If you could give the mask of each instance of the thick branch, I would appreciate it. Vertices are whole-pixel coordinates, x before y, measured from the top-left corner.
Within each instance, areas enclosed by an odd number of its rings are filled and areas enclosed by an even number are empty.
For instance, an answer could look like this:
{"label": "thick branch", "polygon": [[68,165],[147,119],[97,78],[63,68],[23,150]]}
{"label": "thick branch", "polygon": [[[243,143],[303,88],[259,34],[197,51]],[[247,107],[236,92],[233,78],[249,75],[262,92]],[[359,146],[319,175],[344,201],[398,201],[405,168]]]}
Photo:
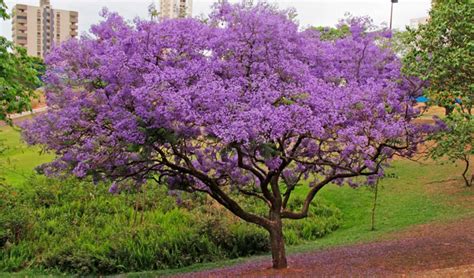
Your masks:
{"label": "thick branch", "polygon": [[[368,172],[364,172],[367,168],[367,166],[363,166],[357,171],[351,171],[348,173],[340,174],[336,174],[326,178],[317,185],[311,189],[306,198],[301,211],[299,212],[291,212],[286,210],[282,212],[282,218],[299,219],[305,218],[307,216],[310,205],[315,196],[324,186],[337,179],[354,177],[361,176],[368,176],[372,175],[377,174],[381,167],[382,159],[377,164],[374,170]],[[382,150],[386,147],[392,148],[396,150],[400,150],[409,147],[407,146],[403,147],[397,146],[391,146],[387,144],[381,144],[377,149],[377,151],[372,160],[377,160],[380,156],[382,154]]]}
{"label": "thick branch", "polygon": [[292,184],[283,177],[284,180],[287,185],[287,189],[284,194],[284,198],[282,206],[285,209],[290,198],[291,194],[295,188],[298,183],[301,179],[304,173],[304,171],[302,171],[298,176],[298,178]]}
{"label": "thick branch", "polygon": [[220,189],[218,183],[214,180],[205,174],[199,171],[193,167],[187,168],[181,166],[173,163],[168,160],[164,151],[159,148],[155,148],[158,153],[160,154],[163,164],[172,169],[180,172],[194,177],[198,179],[208,186],[211,192],[205,192],[208,194],[218,202],[229,210],[237,216],[248,222],[256,224],[265,228],[269,228],[271,226],[271,222],[269,220],[254,214],[244,211],[241,206]]}
{"label": "thick branch", "polygon": [[234,143],[233,147],[236,149],[238,157],[238,166],[243,169],[246,170],[250,171],[252,173],[259,179],[260,183],[260,187],[264,196],[270,203],[274,204],[275,200],[269,191],[267,186],[269,182],[268,177],[266,178],[257,170],[248,165],[246,165],[243,161],[243,155],[242,151],[238,145]]}

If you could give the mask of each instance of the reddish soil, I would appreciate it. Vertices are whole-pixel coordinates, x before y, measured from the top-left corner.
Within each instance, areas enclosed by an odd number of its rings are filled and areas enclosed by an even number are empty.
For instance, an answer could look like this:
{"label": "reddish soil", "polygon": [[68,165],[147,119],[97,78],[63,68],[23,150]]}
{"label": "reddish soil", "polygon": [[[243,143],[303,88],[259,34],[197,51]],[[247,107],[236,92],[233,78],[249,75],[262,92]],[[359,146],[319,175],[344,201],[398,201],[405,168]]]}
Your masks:
{"label": "reddish soil", "polygon": [[464,219],[448,223],[428,224],[417,226],[406,231],[389,236],[383,241],[298,254],[287,256],[290,268],[277,271],[270,268],[271,262],[268,258],[219,269],[186,274],[179,277],[322,277],[441,277],[474,277],[474,219]]}

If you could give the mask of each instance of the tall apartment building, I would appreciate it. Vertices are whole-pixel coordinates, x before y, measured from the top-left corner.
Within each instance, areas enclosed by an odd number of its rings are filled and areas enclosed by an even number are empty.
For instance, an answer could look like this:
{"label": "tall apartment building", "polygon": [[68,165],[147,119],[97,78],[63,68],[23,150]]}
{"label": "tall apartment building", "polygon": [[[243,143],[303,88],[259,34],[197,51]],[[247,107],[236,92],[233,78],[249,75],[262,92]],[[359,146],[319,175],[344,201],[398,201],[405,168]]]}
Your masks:
{"label": "tall apartment building", "polygon": [[78,35],[78,12],[54,9],[52,8],[49,0],[40,0],[40,7],[21,4],[15,5],[13,9],[12,24],[12,31],[13,41],[16,45],[21,46],[26,48],[29,55],[39,57],[44,57],[47,52],[51,49],[53,45],[63,42]]}
{"label": "tall apartment building", "polygon": [[160,0],[160,18],[163,19],[181,18],[190,17],[192,16],[192,0]]}

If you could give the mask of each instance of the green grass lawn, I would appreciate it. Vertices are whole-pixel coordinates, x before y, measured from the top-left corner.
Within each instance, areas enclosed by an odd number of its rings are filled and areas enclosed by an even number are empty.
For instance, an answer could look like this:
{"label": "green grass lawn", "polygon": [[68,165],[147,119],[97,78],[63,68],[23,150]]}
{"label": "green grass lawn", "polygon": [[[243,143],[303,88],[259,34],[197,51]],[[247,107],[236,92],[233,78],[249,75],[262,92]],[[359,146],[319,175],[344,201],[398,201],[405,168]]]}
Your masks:
{"label": "green grass lawn", "polygon": [[295,247],[294,251],[298,251],[370,240],[374,239],[390,232],[400,230],[412,225],[428,222],[434,220],[444,220],[462,216],[471,212],[467,208],[451,205],[460,194],[472,194],[472,190],[464,189],[460,178],[456,185],[460,187],[460,192],[453,195],[443,194],[438,194],[436,181],[441,181],[460,171],[453,165],[439,165],[431,163],[424,165],[409,161],[396,161],[389,172],[395,173],[398,178],[392,179],[385,179],[381,181],[376,211],[376,231],[370,231],[371,225],[371,211],[373,203],[373,192],[364,187],[353,189],[346,187],[329,186],[322,190],[320,197],[332,201],[343,213],[344,220],[342,226],[338,230],[324,238],[308,245]]}
{"label": "green grass lawn", "polygon": [[0,142],[6,149],[0,157],[0,176],[5,179],[6,184],[18,186],[22,184],[26,177],[31,174],[36,166],[49,161],[54,157],[47,154],[40,155],[40,148],[32,148],[25,145],[21,140],[19,131],[9,127],[0,127]]}
{"label": "green grass lawn", "polygon": [[[449,163],[441,164],[428,161],[416,162],[405,160],[396,160],[388,171],[395,177],[384,179],[380,182],[375,231],[370,231],[371,210],[373,203],[373,192],[364,187],[356,189],[332,185],[324,188],[316,198],[322,198],[334,204],[342,211],[344,220],[343,224],[339,229],[327,236],[316,241],[288,248],[288,253],[303,252],[337,246],[383,239],[387,235],[407,228],[414,225],[435,221],[442,221],[464,217],[468,217],[473,215],[472,209],[457,201],[460,197],[473,196],[473,190],[464,187],[460,177],[461,167]],[[3,156],[5,165],[1,173],[7,184],[15,186],[21,185],[26,176],[30,175],[35,167],[52,159],[52,155],[39,155],[39,148],[30,148],[21,143],[19,133],[8,127],[2,127],[0,134],[0,138],[8,148]],[[132,276],[153,276],[212,268],[255,259],[258,257],[252,257],[208,264],[203,264],[175,270],[130,274]],[[303,189],[295,194],[304,194]],[[445,180],[451,180],[448,184]]]}

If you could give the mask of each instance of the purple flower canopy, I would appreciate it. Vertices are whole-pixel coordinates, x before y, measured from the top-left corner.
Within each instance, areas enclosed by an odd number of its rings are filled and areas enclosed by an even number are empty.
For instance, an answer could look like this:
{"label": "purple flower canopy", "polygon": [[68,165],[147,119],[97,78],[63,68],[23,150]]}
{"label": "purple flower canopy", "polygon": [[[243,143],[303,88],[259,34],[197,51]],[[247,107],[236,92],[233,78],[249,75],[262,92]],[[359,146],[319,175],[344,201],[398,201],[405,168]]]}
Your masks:
{"label": "purple flower canopy", "polygon": [[[43,166],[47,173],[71,172],[80,178],[90,175],[115,181],[159,179],[175,189],[204,191],[218,196],[227,189],[267,196],[267,186],[274,178],[290,189],[305,179],[315,191],[329,182],[360,184],[359,176],[368,176],[370,181],[381,174],[384,163],[395,154],[413,155],[420,137],[420,128],[411,122],[418,112],[412,108],[412,92],[400,72],[400,62],[389,46],[389,34],[372,30],[369,20],[362,18],[348,19],[349,35],[333,41],[321,41],[318,31],[301,29],[289,16],[289,11],[280,11],[263,4],[252,7],[222,3],[217,5],[207,21],[180,19],[155,22],[136,20],[133,25],[126,23],[118,14],[106,12],[104,21],[92,27],[93,36],[69,41],[53,51],[47,59],[48,69],[46,77],[49,112],[24,126],[24,137],[29,144],[41,144],[58,155],[55,161]],[[276,188],[271,188],[271,194],[280,194]],[[118,185],[114,182],[114,193]]]}

